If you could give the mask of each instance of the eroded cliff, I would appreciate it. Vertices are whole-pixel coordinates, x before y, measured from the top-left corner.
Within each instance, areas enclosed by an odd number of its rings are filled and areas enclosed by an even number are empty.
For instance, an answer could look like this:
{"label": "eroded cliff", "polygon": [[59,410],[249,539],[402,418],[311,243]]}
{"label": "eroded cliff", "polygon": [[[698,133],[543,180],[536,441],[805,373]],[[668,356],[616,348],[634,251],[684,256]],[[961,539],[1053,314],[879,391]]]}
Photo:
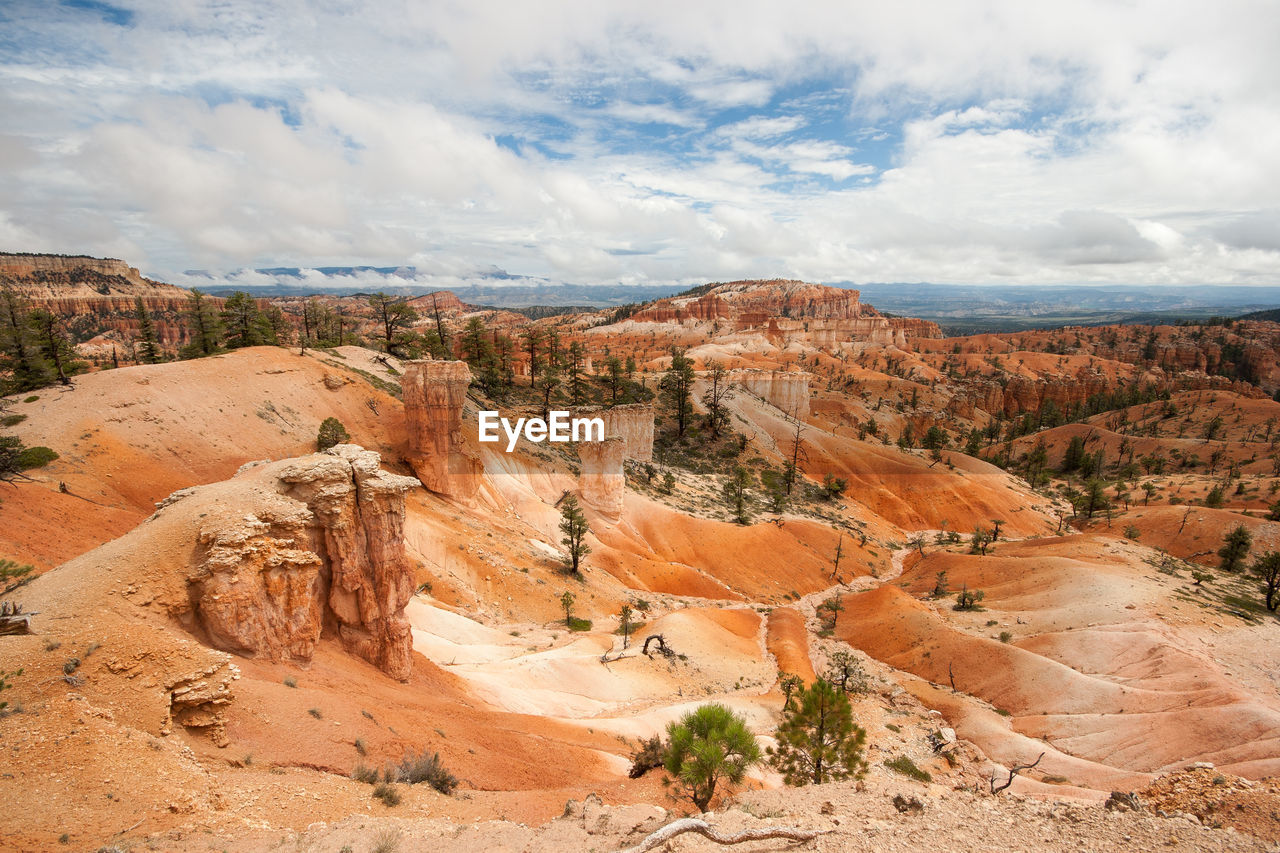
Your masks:
{"label": "eroded cliff", "polygon": [[418,484],[412,479],[381,471],[379,454],[351,445],[340,445],[328,451],[285,463],[274,470],[278,495],[246,504],[246,512],[233,524],[215,514],[199,531],[200,560],[187,581],[192,615],[214,647],[248,656],[308,663],[325,628],[332,629],[348,651],[364,658],[398,680],[407,680],[411,669],[411,637],[403,611],[413,592],[413,575],[404,555],[404,493]]}
{"label": "eroded cliff", "polygon": [[402,380],[403,395],[408,431],[407,457],[422,484],[431,491],[447,496],[468,499],[477,492],[483,467],[474,451],[467,447],[462,433],[462,413],[471,379],[470,370],[465,362],[424,360],[407,362]]}

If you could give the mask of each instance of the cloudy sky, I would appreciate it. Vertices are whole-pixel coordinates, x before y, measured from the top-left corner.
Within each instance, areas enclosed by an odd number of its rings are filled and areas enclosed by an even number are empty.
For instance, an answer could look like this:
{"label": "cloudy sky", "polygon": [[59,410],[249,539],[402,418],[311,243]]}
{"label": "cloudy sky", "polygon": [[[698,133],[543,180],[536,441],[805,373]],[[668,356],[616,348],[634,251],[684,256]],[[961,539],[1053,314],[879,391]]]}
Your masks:
{"label": "cloudy sky", "polygon": [[125,257],[151,275],[181,282],[185,269],[411,264],[445,284],[494,269],[582,284],[680,283],[781,276],[826,281],[1235,283],[1280,284],[1280,2],[753,2],[746,0],[356,2],[352,0],[5,0],[0,18],[0,249]]}

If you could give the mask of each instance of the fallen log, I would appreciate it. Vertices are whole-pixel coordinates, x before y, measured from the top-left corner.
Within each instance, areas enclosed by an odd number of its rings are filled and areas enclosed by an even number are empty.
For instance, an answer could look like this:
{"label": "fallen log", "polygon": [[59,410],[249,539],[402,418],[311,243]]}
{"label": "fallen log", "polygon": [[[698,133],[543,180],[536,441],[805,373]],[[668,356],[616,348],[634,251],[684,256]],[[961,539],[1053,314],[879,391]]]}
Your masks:
{"label": "fallen log", "polygon": [[675,821],[650,834],[637,845],[618,852],[621,853],[644,853],[655,848],[681,834],[694,831],[715,843],[723,845],[730,845],[759,840],[779,838],[797,841],[808,841],[834,830],[806,830],[793,827],[769,826],[749,829],[730,835],[720,833],[703,820],[694,818],[683,818]]}

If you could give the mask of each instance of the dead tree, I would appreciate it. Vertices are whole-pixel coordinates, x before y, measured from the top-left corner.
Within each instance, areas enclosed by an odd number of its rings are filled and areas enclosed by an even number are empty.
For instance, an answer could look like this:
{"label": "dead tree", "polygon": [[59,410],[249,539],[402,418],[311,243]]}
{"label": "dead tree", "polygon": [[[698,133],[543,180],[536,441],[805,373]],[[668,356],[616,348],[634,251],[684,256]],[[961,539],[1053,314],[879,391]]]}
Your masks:
{"label": "dead tree", "polygon": [[670,658],[675,657],[676,653],[667,645],[664,636],[660,634],[646,636],[642,648],[642,653],[650,657],[649,647],[651,642],[655,643],[658,649],[665,657]]}
{"label": "dead tree", "polygon": [[997,770],[993,768],[990,780],[990,790],[993,795],[998,794],[1009,787],[1019,772],[1031,769],[1037,766],[1043,758],[1045,754],[1043,751],[1034,763],[1028,764],[1016,764],[1010,769],[1008,780],[1001,785],[997,786],[995,780]]}
{"label": "dead tree", "polygon": [[621,851],[619,853],[643,853],[658,847],[679,835],[689,832],[695,832],[719,845],[730,845],[759,840],[779,838],[803,842],[831,832],[834,830],[805,830],[793,827],[769,826],[749,829],[730,835],[722,834],[701,819],[691,818],[683,818],[666,825],[648,836],[637,845]]}
{"label": "dead tree", "polygon": [[32,633],[30,625],[30,614],[24,614],[20,603],[5,601],[0,604],[0,635],[16,635]]}

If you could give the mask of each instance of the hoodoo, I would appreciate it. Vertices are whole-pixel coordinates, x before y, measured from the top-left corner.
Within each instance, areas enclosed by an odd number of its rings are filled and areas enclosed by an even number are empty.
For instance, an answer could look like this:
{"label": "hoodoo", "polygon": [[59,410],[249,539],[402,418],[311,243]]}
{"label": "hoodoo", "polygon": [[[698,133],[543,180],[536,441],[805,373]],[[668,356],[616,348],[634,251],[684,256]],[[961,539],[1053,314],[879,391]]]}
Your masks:
{"label": "hoodoo", "polygon": [[472,373],[464,361],[408,361],[402,381],[408,432],[408,458],[418,478],[427,489],[447,497],[472,498],[479,486],[478,479],[483,467],[477,456],[465,447],[462,431],[462,413]]}
{"label": "hoodoo", "polygon": [[732,382],[744,388],[789,415],[803,419],[809,415],[810,409],[809,403],[810,397],[809,383],[811,375],[803,372],[771,371],[745,369],[732,371],[730,377]]}
{"label": "hoodoo", "polygon": [[642,462],[652,461],[653,453],[655,409],[651,404],[625,404],[606,408],[579,409],[574,412],[575,416],[603,418],[604,424],[604,436],[618,437],[624,441],[624,457]]}
{"label": "hoodoo", "polygon": [[583,503],[607,518],[614,520],[621,518],[625,488],[625,477],[623,462],[626,455],[626,443],[622,437],[607,435],[602,442],[581,442],[576,445],[581,465],[579,477],[579,489]]}
{"label": "hoodoo", "polygon": [[335,622],[344,647],[401,681],[409,678],[413,640],[403,611],[413,592],[413,576],[405,556],[404,534],[405,492],[416,486],[415,480],[381,471],[379,454],[351,445],[340,445],[330,450],[288,462],[276,470],[278,497],[269,497],[229,528],[222,519],[199,532],[205,557],[187,581],[194,614],[215,647],[250,656],[309,663],[325,624]]}

